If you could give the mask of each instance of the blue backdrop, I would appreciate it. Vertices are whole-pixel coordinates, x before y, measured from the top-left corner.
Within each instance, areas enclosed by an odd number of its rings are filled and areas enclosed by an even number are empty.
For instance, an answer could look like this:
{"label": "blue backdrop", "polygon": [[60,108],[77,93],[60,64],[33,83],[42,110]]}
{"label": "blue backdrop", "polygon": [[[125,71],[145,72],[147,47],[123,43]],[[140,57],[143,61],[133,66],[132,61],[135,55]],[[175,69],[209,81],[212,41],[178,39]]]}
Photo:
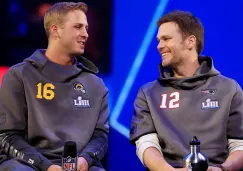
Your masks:
{"label": "blue backdrop", "polygon": [[156,22],[159,17],[168,12],[177,9],[190,11],[196,16],[201,19],[205,29],[205,45],[203,54],[211,56],[214,59],[215,67],[223,74],[234,79],[243,87],[242,68],[242,60],[243,56],[241,52],[243,43],[243,25],[242,12],[243,2],[240,0],[233,0],[229,1],[223,0],[217,0],[213,1],[205,0],[152,0],[148,1],[142,0],[114,0],[113,5],[113,21],[112,44],[112,67],[110,76],[103,76],[104,80],[110,91],[110,97],[109,101],[111,110],[111,116],[110,121],[111,125],[110,142],[108,157],[108,170],[113,171],[119,171],[144,170],[144,168],[136,156],[135,151],[135,146],[131,145],[128,140],[130,123],[133,111],[133,103],[140,85],[158,78],[158,65],[161,60],[156,48],[157,44],[155,36],[157,32]]}

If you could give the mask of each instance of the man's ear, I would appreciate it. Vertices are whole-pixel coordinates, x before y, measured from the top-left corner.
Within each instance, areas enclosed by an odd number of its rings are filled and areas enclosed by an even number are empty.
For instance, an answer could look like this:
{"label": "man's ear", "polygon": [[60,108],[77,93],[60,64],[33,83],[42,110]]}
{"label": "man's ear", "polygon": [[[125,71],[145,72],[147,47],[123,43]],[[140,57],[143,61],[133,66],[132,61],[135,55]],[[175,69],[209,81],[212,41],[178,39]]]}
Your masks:
{"label": "man's ear", "polygon": [[50,34],[52,37],[57,38],[59,36],[58,31],[58,26],[54,24],[52,26],[51,24],[50,30]]}
{"label": "man's ear", "polygon": [[195,47],[196,49],[196,41],[197,41],[195,36],[194,35],[190,35],[189,37],[188,35],[187,41],[187,45],[190,50],[194,48]]}

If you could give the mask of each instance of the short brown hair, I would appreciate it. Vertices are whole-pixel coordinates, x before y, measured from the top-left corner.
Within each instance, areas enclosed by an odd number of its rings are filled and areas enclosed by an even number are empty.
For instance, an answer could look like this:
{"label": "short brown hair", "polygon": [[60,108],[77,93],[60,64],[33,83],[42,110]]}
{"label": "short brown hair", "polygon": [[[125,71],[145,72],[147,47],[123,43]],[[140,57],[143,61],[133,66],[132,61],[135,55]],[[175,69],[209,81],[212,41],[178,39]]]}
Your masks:
{"label": "short brown hair", "polygon": [[196,38],[197,49],[196,49],[198,54],[201,54],[204,44],[204,29],[199,19],[194,16],[189,12],[188,12],[177,10],[174,11],[169,13],[163,16],[158,20],[157,25],[159,26],[165,23],[169,22],[173,22],[177,24],[182,34],[183,38],[186,38],[187,36],[194,35]]}
{"label": "short brown hair", "polygon": [[50,26],[53,24],[63,24],[64,20],[64,17],[68,12],[76,10],[81,10],[86,14],[88,10],[88,8],[86,4],[82,2],[74,3],[76,2],[60,2],[56,3],[48,9],[44,17],[44,26],[46,33],[47,37],[49,37],[50,33]]}

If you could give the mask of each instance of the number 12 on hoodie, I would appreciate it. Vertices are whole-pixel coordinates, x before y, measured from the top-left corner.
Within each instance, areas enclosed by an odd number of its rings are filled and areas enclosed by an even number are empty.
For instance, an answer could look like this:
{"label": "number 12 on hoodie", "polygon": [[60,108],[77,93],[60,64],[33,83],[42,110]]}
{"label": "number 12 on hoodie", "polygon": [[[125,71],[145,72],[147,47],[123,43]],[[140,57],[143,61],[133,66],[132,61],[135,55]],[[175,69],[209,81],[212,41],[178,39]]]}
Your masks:
{"label": "number 12 on hoodie", "polygon": [[179,106],[179,102],[180,96],[179,92],[174,92],[168,95],[169,94],[161,94],[161,101],[160,108],[178,108]]}

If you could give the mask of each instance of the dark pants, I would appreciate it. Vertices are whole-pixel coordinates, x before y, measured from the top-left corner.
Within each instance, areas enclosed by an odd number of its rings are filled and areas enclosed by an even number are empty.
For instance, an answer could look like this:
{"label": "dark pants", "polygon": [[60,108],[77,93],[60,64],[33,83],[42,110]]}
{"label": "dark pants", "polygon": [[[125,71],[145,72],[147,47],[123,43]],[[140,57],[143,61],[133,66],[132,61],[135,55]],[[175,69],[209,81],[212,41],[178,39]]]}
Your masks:
{"label": "dark pants", "polygon": [[1,163],[0,167],[0,171],[36,171],[36,169],[30,166],[27,166],[30,164],[23,162],[18,161],[20,160],[10,159],[12,160],[3,161],[5,162]]}
{"label": "dark pants", "polygon": [[[0,164],[0,171],[38,171],[38,169],[36,169],[36,168],[32,166],[28,163],[24,161],[20,160],[11,159],[11,160],[4,161],[4,162]],[[106,171],[103,168],[97,167],[96,166],[92,166],[89,170],[90,171]]]}
{"label": "dark pants", "polygon": [[105,169],[99,167],[93,166],[91,167],[90,167],[89,171],[105,171]]}

